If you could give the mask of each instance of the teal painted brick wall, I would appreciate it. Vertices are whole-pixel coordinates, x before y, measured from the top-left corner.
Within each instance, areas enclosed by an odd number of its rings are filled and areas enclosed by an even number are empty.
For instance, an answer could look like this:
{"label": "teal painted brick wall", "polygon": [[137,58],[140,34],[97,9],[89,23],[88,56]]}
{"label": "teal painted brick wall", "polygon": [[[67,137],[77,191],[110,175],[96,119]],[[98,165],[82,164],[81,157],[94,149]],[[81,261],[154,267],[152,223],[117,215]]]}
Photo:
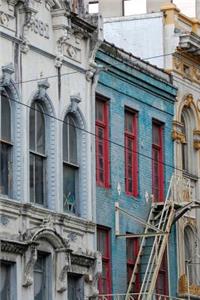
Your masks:
{"label": "teal painted brick wall", "polygon": [[[96,58],[97,63],[104,65],[109,64],[113,66],[111,70],[101,72],[98,83],[97,92],[109,98],[109,104],[110,140],[114,142],[109,145],[110,153],[111,179],[111,186],[108,190],[97,186],[96,192],[97,224],[111,228],[111,245],[112,267],[112,293],[125,293],[127,280],[126,276],[126,242],[125,238],[115,238],[115,202],[119,201],[120,206],[132,213],[144,219],[149,215],[150,203],[146,203],[145,192],[152,193],[151,170],[152,119],[156,119],[164,123],[164,155],[165,193],[167,190],[169,181],[173,171],[173,145],[171,137],[174,102],[176,93],[176,89],[168,83],[147,72],[128,66],[117,59],[102,51],[99,51]],[[130,197],[125,194],[124,169],[124,110],[126,106],[138,111],[138,151],[139,171],[139,194],[137,198]],[[121,215],[120,218],[120,233],[132,232],[137,233],[141,232],[145,229],[132,219]],[[172,258],[170,262],[170,266],[175,266],[176,262],[175,247],[175,236],[171,239],[173,242],[170,251]],[[176,295],[176,288],[175,272],[172,273],[171,280],[172,295]],[[120,183],[122,192],[119,198],[117,190],[118,182]],[[175,230],[172,234],[175,235]]]}

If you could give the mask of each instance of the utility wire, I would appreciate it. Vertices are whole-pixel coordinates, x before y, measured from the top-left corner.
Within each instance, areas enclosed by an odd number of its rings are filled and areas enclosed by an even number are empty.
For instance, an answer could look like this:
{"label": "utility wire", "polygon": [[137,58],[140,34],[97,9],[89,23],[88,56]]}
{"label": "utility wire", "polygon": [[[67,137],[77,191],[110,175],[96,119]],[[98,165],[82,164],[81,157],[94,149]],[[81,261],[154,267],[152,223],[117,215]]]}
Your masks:
{"label": "utility wire", "polygon": [[[72,124],[61,119],[51,115],[43,111],[42,114],[53,119],[63,123],[64,124],[71,126],[86,133],[91,135],[95,137],[98,137],[98,135],[85,129]],[[126,147],[123,145],[113,141],[113,140],[112,140],[104,138],[101,139],[120,148],[130,150],[134,153],[136,154],[152,161],[155,161],[153,158],[145,154],[138,151],[135,151]],[[25,107],[36,111],[40,113],[41,113],[41,111],[28,105],[18,101],[14,99],[9,97],[10,100]],[[161,161],[156,161],[157,162],[165,166],[178,171],[184,172],[184,170],[171,165],[165,162]],[[195,177],[198,179],[200,179],[200,177]]]}

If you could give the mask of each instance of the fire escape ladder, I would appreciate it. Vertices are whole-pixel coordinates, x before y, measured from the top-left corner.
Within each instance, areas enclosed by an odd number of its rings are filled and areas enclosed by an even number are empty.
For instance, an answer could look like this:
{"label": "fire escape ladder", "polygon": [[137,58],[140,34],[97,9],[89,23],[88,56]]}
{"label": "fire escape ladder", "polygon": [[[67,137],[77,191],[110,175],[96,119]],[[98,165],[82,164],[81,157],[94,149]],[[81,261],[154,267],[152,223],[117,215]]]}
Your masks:
{"label": "fire escape ladder", "polygon": [[[141,281],[142,281],[138,297],[136,298],[139,300],[143,299],[148,300],[152,299],[152,296],[155,290],[158,275],[161,265],[163,257],[168,241],[169,234],[173,223],[174,217],[173,187],[172,187],[174,180],[173,176],[172,176],[169,187],[166,197],[165,202],[161,204],[154,203],[151,208],[148,219],[147,224],[144,231],[145,235],[143,235],[141,240],[140,247],[136,260],[131,278],[129,284],[127,291],[125,300],[131,300],[131,293],[133,293],[133,286],[136,279],[136,275],[139,271],[139,265],[143,259],[144,252],[147,251],[148,247],[144,248],[150,241],[150,245],[147,256],[147,260],[145,264],[143,264],[144,270],[141,275],[142,275]],[[153,232],[150,224],[157,228],[157,232]]]}

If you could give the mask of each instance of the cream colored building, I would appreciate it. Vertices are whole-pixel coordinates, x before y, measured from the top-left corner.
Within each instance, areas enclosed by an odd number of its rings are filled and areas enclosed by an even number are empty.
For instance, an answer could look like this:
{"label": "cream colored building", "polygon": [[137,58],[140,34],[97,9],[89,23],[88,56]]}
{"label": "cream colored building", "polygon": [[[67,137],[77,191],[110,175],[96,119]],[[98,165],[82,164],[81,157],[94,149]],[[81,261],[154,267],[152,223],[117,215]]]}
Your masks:
{"label": "cream colored building", "polygon": [[45,299],[51,300],[71,299],[92,299],[97,293],[97,276],[101,269],[100,257],[96,251],[95,232],[95,169],[93,164],[95,155],[93,131],[94,115],[95,73],[97,69],[93,58],[100,42],[101,31],[97,20],[86,19],[84,1],[34,0],[20,1],[1,0],[0,5],[0,67],[1,71],[0,88],[1,93],[0,110],[0,242],[0,300]]}

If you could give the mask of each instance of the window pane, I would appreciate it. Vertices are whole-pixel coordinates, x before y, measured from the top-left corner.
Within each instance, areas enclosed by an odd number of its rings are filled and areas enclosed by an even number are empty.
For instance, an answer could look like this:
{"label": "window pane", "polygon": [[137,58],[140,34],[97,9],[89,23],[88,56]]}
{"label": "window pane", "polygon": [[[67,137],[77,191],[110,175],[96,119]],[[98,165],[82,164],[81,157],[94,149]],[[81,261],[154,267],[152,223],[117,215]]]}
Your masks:
{"label": "window pane", "polygon": [[47,300],[48,292],[48,283],[47,264],[47,256],[42,254],[38,253],[38,257],[36,262],[34,266],[34,300]]}
{"label": "window pane", "polygon": [[75,124],[72,118],[70,117],[68,118],[69,122],[69,154],[70,152],[69,162],[74,163],[76,164],[77,162],[77,140]]}
{"label": "window pane", "polygon": [[44,159],[38,156],[35,156],[35,202],[42,205],[44,204],[44,170],[44,166],[43,161]]}
{"label": "window pane", "polygon": [[11,115],[10,106],[8,98],[5,95],[1,95],[1,138],[6,141],[10,141],[11,139]]}
{"label": "window pane", "polygon": [[44,154],[45,152],[45,128],[44,115],[42,109],[39,105],[36,105],[36,107],[37,111],[35,112],[37,116],[36,115],[37,123],[36,121],[37,134],[36,139],[37,137],[37,152],[40,153]]}
{"label": "window pane", "polygon": [[155,145],[159,145],[161,144],[160,137],[160,131],[161,127],[155,124],[153,124],[153,128],[152,129],[153,131],[152,136],[153,134],[152,140],[153,138],[153,144]]}
{"label": "window pane", "polygon": [[30,201],[33,202],[34,202],[35,196],[35,177],[34,179],[35,175],[34,177],[35,172],[34,163],[34,155],[32,154],[30,154]]}
{"label": "window pane", "polygon": [[105,117],[104,116],[104,106],[106,105],[105,102],[101,101],[96,101],[96,120],[101,121],[103,122]]}
{"label": "window pane", "polygon": [[84,299],[84,290],[82,277],[71,274],[69,274],[68,277],[68,299],[72,300],[83,299]]}
{"label": "window pane", "polygon": [[9,195],[10,194],[10,190],[12,178],[11,172],[10,167],[11,169],[11,146],[3,143],[0,143],[0,193],[5,195]]}
{"label": "window pane", "polygon": [[76,213],[76,195],[75,190],[76,172],[76,168],[71,167],[64,164],[63,167],[63,205],[64,211],[73,212],[71,213]]}
{"label": "window pane", "polygon": [[30,110],[30,116],[29,131],[29,137],[30,145],[30,149],[34,151],[36,150],[35,147],[35,122],[36,124],[35,119],[35,106],[33,103]]}
{"label": "window pane", "polygon": [[11,266],[12,265],[1,262],[0,263],[0,279],[1,277],[0,284],[0,299],[5,300],[10,300],[11,298],[11,292],[10,294],[11,286]]}
{"label": "window pane", "polygon": [[67,162],[68,160],[68,125],[67,127],[68,122],[68,118],[66,117],[65,117],[63,125],[63,160]]}

